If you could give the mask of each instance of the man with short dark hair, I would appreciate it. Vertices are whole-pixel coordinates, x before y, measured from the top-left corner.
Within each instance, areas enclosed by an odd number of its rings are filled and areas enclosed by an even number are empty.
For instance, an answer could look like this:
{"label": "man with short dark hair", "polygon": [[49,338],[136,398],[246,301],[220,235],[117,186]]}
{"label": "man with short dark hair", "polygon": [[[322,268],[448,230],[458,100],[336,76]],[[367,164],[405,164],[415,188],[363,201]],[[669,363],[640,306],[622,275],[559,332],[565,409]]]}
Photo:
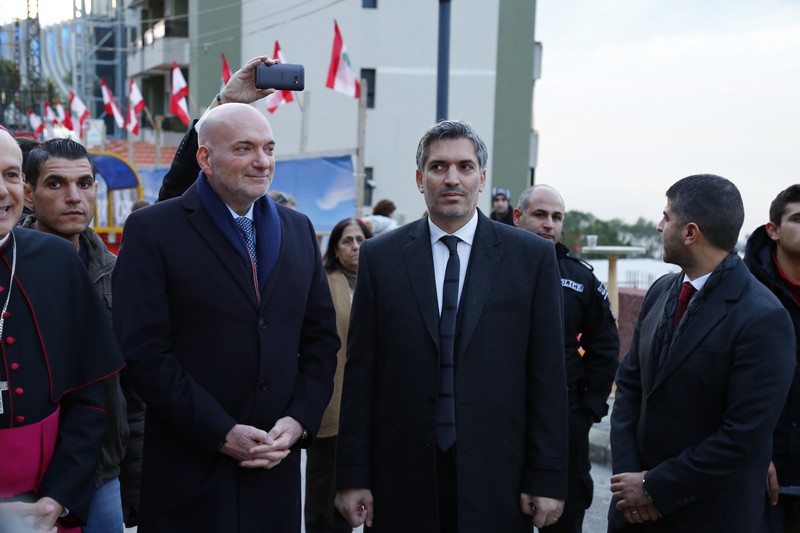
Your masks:
{"label": "man with short dark hair", "polygon": [[[744,261],[751,271],[779,300],[790,315],[794,326],[795,337],[800,347],[800,185],[795,184],[780,192],[772,202],[769,211],[769,221],[755,230],[748,240]],[[795,370],[790,391],[773,435],[772,461],[769,466],[767,481],[769,504],[766,509],[764,531],[774,533],[792,532],[800,530],[800,429],[796,422],[800,413],[800,381]],[[800,362],[800,349],[796,353],[796,360]]]}
{"label": "man with short dark hair", "polygon": [[564,299],[564,352],[569,398],[569,486],[563,514],[557,523],[546,527],[547,533],[566,532],[581,533],[584,516],[592,501],[594,484],[590,473],[591,465],[589,458],[589,431],[594,422],[599,422],[608,411],[607,401],[618,365],[619,351],[619,339],[615,320],[609,304],[605,286],[593,275],[591,266],[569,255],[569,249],[560,242],[565,212],[564,202],[558,191],[547,185],[537,185],[526,189],[520,194],[519,207],[514,210],[514,222],[517,227],[535,234],[555,244]]}
{"label": "man with short dark hair", "polygon": [[790,385],[795,365],[795,344],[791,320],[779,301],[748,270],[734,250],[745,215],[741,197],[734,183],[715,175],[694,175],[678,181],[666,191],[667,203],[658,230],[662,233],[665,261],[680,266],[683,272],[659,277],[645,296],[629,350],[617,373],[617,388],[611,422],[613,473],[611,484],[613,499],[609,513],[609,530],[622,532],[631,524],[641,524],[644,531],[667,532],[760,531],[764,508],[764,478],[770,459],[773,430]]}
{"label": "man with short dark hair", "polygon": [[355,528],[364,523],[377,532],[523,532],[559,521],[567,486],[567,400],[564,369],[562,299],[553,244],[489,219],[477,210],[478,196],[485,186],[488,149],[469,123],[443,120],[425,132],[417,149],[416,186],[425,199],[428,216],[364,243],[360,250],[358,276],[352,307],[337,446],[337,507]]}
{"label": "man with short dark hair", "polygon": [[[61,237],[73,245],[84,264],[106,311],[110,325],[112,312],[111,278],[116,258],[108,250],[104,242],[89,226],[94,214],[98,187],[91,158],[85,147],[76,141],[64,138],[45,141],[31,150],[25,166],[26,174],[25,199],[33,208],[33,213],[20,222],[21,226]],[[104,382],[108,420],[108,428],[102,455],[95,478],[96,487],[84,533],[101,533],[122,532],[124,518],[136,515],[145,405],[127,387],[124,395],[118,374]]]}
{"label": "man with short dark hair", "polygon": [[61,239],[15,226],[22,210],[24,190],[21,149],[7,131],[0,131],[0,317],[0,471],[0,526],[12,528],[19,522],[49,532],[59,518],[71,527],[86,523],[94,487],[94,478],[107,425],[103,381],[118,372],[123,362],[109,322],[84,267],[73,247]]}

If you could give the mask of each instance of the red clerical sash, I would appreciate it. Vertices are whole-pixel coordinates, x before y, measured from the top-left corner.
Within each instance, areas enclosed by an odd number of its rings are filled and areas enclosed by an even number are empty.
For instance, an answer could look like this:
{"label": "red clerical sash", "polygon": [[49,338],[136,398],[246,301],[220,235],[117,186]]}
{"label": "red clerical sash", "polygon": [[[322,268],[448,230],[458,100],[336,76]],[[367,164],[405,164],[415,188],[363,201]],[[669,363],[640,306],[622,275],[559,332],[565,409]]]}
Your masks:
{"label": "red clerical sash", "polygon": [[38,490],[40,484],[53,457],[58,431],[59,415],[60,407],[55,412],[38,423],[12,428],[0,430],[0,470],[2,474],[0,478],[0,499],[10,498],[16,495]]}

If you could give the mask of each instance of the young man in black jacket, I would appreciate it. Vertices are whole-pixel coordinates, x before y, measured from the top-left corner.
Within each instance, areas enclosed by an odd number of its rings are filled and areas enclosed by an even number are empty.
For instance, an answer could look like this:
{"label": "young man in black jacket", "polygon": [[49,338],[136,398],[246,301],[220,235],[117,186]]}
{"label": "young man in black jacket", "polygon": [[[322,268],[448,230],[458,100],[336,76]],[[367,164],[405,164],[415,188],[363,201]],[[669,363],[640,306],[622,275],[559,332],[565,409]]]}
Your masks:
{"label": "young man in black jacket", "polygon": [[[770,205],[769,222],[755,230],[748,240],[746,247],[745,263],[756,277],[775,294],[791,316],[799,346],[800,343],[800,184],[795,184],[780,192]],[[800,430],[795,422],[800,414],[800,382],[796,368],[788,397],[773,435],[773,454],[767,477],[768,496],[770,505],[766,506],[764,531],[774,532],[797,531],[800,526],[800,443]]]}

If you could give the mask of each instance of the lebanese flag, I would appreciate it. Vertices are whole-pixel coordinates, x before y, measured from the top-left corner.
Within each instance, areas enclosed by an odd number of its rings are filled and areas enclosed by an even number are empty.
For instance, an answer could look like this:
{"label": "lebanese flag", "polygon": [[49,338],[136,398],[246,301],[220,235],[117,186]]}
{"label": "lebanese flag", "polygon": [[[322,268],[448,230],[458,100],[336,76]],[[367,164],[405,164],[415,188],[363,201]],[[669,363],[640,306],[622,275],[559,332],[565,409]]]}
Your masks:
{"label": "lebanese flag", "polygon": [[[274,113],[279,106],[294,101],[292,91],[286,90],[280,90],[282,91],[277,91],[267,96],[265,100],[267,105],[267,109],[270,113]],[[273,58],[279,59],[281,63],[286,63],[285,58],[280,48],[278,41],[276,39],[275,44]]]}
{"label": "lebanese flag", "polygon": [[57,125],[58,121],[57,117],[55,113],[47,101],[44,101],[44,114],[45,120],[53,125]]}
{"label": "lebanese flag", "polygon": [[186,99],[189,93],[188,86],[182,73],[176,62],[173,60],[172,79],[172,85],[170,103],[170,112],[174,114],[188,127],[190,120],[189,111]]}
{"label": "lebanese flag", "polygon": [[232,74],[228,63],[225,54],[221,51],[222,65],[222,71],[221,76],[222,82],[222,86],[226,85],[231,78]]}
{"label": "lebanese flag", "polygon": [[73,122],[70,116],[65,111],[63,107],[57,99],[53,99],[55,111],[59,121],[65,127],[70,130],[74,130]]}
{"label": "lebanese flag", "polygon": [[103,100],[106,112],[114,117],[115,122],[119,128],[125,127],[125,119],[110,91],[108,87],[102,78],[100,78],[101,87]]}
{"label": "lebanese flag", "polygon": [[42,120],[39,116],[35,114],[33,110],[29,108],[27,113],[31,127],[34,131],[34,133],[37,139],[41,136],[44,130],[44,124]]}
{"label": "lebanese flag", "polygon": [[90,114],[88,109],[80,98],[72,91],[70,93],[70,104],[71,114],[75,116],[77,120],[77,123],[73,122],[73,126],[77,126],[77,128],[73,127],[73,131],[79,136],[82,136],[83,126],[86,120],[89,118]]}
{"label": "lebanese flag", "polygon": [[130,86],[127,113],[127,120],[126,129],[134,135],[139,135],[140,125],[138,118],[139,114],[144,110],[146,106],[141,93],[133,77],[130,77]]}
{"label": "lebanese flag", "polygon": [[335,34],[331,59],[326,85],[327,87],[352,97],[360,98],[360,84],[352,68],[348,54],[336,21],[335,22]]}

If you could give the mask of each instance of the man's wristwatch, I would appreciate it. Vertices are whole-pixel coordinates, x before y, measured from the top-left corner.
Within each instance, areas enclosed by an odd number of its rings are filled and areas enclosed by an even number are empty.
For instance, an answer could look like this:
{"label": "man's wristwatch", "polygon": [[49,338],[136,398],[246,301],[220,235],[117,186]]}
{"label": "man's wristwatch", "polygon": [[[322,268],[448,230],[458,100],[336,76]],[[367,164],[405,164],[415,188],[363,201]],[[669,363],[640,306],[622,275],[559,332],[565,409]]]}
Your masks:
{"label": "man's wristwatch", "polygon": [[651,502],[653,501],[652,498],[648,492],[646,486],[646,480],[643,475],[642,482],[642,491],[645,497]]}

